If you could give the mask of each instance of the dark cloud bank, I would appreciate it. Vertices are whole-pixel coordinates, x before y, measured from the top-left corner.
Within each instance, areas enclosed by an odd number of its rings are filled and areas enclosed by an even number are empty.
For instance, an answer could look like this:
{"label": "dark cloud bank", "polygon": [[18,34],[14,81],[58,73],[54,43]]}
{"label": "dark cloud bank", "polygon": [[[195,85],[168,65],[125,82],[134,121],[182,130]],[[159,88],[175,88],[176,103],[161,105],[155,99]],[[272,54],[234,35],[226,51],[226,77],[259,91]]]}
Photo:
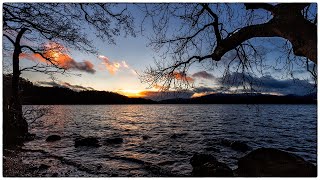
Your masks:
{"label": "dark cloud bank", "polygon": [[94,90],[94,89],[90,87],[86,87],[79,85],[72,85],[66,82],[58,82],[60,83],[53,81],[48,82],[44,81],[39,81],[41,82],[37,82],[36,85],[42,86],[57,87],[64,88],[68,88],[75,91],[81,91],[90,90]]}
{"label": "dark cloud bank", "polygon": [[237,73],[233,73],[224,77],[216,77],[209,73],[205,71],[199,71],[191,76],[196,79],[202,78],[215,80],[217,87],[206,87],[204,86],[196,87],[191,90],[187,91],[175,92],[149,92],[149,94],[146,94],[146,98],[149,98],[154,100],[176,98],[191,98],[194,93],[204,94],[221,93],[235,93],[250,92],[250,90],[243,90],[239,89],[235,92],[230,89],[234,88],[239,88],[243,86],[243,84],[251,84],[252,88],[256,89],[256,92],[265,93],[284,95],[297,95],[301,96],[316,92],[317,90],[315,84],[311,83],[306,80],[294,79],[286,79],[282,80],[276,79],[269,75],[260,77],[249,76],[248,74]]}
{"label": "dark cloud bank", "polygon": [[[282,80],[276,79],[269,75],[261,77],[253,77],[246,74],[237,73],[233,73],[223,78],[219,77],[215,77],[211,74],[204,71],[199,71],[191,76],[196,79],[201,78],[216,80],[214,81],[219,85],[216,87],[206,87],[204,86],[196,87],[190,90],[174,92],[175,91],[159,92],[149,91],[145,91],[141,93],[145,98],[155,100],[157,101],[160,100],[178,98],[190,98],[196,93],[204,95],[215,93],[240,93],[245,92],[240,89],[235,92],[231,91],[231,88],[237,87],[241,87],[243,83],[252,83],[252,86],[257,92],[284,95],[289,95],[289,94],[302,96],[311,93],[318,91],[314,84],[311,83],[306,80],[293,79],[288,79]],[[47,86],[67,88],[77,91],[90,90],[95,90],[90,87],[86,87],[79,85],[72,85],[66,82],[54,82],[56,81],[46,82],[42,81],[36,83],[41,86]],[[248,89],[247,92],[251,92]]]}

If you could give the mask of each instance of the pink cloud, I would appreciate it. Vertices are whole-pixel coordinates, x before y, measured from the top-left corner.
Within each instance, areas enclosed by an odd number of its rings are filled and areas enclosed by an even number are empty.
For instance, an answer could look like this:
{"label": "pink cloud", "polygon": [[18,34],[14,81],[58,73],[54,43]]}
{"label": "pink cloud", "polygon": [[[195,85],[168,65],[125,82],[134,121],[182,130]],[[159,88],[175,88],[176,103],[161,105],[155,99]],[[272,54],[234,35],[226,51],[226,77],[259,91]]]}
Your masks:
{"label": "pink cloud", "polygon": [[73,69],[90,73],[95,73],[94,65],[89,61],[78,62],[74,60],[71,56],[64,52],[66,50],[65,49],[62,45],[54,43],[48,43],[45,47],[45,49],[43,53],[43,58],[41,55],[33,53],[21,53],[19,57],[22,59],[26,59],[37,62],[45,63],[49,64],[48,59],[57,66],[64,69],[68,70],[69,69]]}
{"label": "pink cloud", "polygon": [[99,55],[98,57],[101,61],[102,59],[102,64],[104,65],[104,69],[105,67],[109,72],[109,73],[113,75],[122,68],[130,69],[130,71],[136,75],[136,72],[124,61],[119,62],[115,62],[109,61],[111,60],[107,57],[103,55]]}

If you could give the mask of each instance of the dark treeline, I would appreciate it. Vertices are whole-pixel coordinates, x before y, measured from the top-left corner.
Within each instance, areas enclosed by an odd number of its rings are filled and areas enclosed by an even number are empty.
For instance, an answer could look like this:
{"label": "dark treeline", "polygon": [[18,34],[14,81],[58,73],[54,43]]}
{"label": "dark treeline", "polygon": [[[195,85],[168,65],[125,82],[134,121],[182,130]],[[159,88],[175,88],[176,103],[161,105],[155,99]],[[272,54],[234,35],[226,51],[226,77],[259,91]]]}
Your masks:
{"label": "dark treeline", "polygon": [[[38,104],[36,105],[65,104],[146,104],[155,103],[154,101],[146,99],[140,98],[131,98],[121,95],[117,93],[102,91],[89,90],[85,91],[80,91],[78,92],[67,88],[59,87],[46,87],[36,86],[31,82],[25,79],[20,78],[20,83],[21,91],[23,99],[22,100],[22,104],[27,105]],[[11,75],[3,75],[4,83],[4,100],[6,97],[10,97],[11,87]]]}
{"label": "dark treeline", "polygon": [[23,104],[146,104],[155,103],[151,100],[140,98],[129,98],[125,96],[116,93],[103,91],[96,91],[92,90],[88,91],[81,91],[77,92],[67,88],[55,87],[45,87],[33,86],[32,88],[28,88],[23,91],[24,100],[23,98]]}
{"label": "dark treeline", "polygon": [[[57,87],[47,87],[35,86],[31,82],[21,78],[20,80],[22,97],[23,97],[22,101],[24,105],[40,104],[38,105],[45,104],[160,104],[230,104],[317,104],[317,94],[313,93],[305,96],[297,96],[293,95],[281,96],[258,94],[250,94],[252,95],[244,94],[213,94],[195,98],[184,99],[178,98],[159,101],[154,101],[142,98],[131,98],[112,92],[90,90],[84,91],[75,91],[67,88]],[[11,75],[3,75],[4,83],[4,99],[8,99],[5,97],[10,97],[11,85],[10,87],[11,79]]]}

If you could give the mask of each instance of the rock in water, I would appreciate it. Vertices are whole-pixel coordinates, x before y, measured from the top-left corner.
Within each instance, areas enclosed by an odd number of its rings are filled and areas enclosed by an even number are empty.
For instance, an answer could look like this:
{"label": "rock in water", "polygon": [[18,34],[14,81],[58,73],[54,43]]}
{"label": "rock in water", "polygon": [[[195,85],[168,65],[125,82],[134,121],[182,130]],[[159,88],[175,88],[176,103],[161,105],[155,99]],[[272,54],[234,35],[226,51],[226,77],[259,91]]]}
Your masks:
{"label": "rock in water", "polygon": [[45,164],[41,164],[38,169],[41,170],[45,170],[51,167]]}
{"label": "rock in water", "polygon": [[232,171],[227,165],[216,160],[216,159],[214,156],[206,154],[195,154],[190,160],[190,162],[193,167],[192,175],[196,177],[231,177],[233,176],[233,172]]}
{"label": "rock in water", "polygon": [[52,142],[56,141],[61,140],[61,136],[57,135],[51,135],[47,137],[46,141],[48,142]]}
{"label": "rock in water", "polygon": [[171,135],[170,138],[173,139],[180,138],[188,134],[186,133],[175,133]]}
{"label": "rock in water", "polygon": [[96,147],[100,147],[101,145],[99,143],[98,139],[94,137],[83,137],[75,139],[75,147],[84,146]]}
{"label": "rock in water", "polygon": [[36,135],[37,134],[27,133],[24,140],[27,141],[31,141],[35,139]]}
{"label": "rock in water", "polygon": [[104,141],[108,144],[119,144],[123,143],[123,138],[117,137],[113,138],[109,138]]}
{"label": "rock in water", "polygon": [[231,143],[230,147],[234,150],[238,151],[245,152],[251,149],[250,148],[247,144],[246,144],[243,142],[237,141],[235,141]]}
{"label": "rock in water", "polygon": [[142,138],[144,140],[146,140],[150,138],[151,137],[147,135],[143,135]]}
{"label": "rock in water", "polygon": [[241,177],[317,177],[317,168],[313,164],[294,154],[290,153],[280,150],[272,148],[260,148],[251,152],[245,156],[239,159],[238,164],[238,168],[236,171],[237,175]]}
{"label": "rock in water", "polygon": [[176,134],[174,134],[170,136],[170,138],[175,139],[179,136]]}

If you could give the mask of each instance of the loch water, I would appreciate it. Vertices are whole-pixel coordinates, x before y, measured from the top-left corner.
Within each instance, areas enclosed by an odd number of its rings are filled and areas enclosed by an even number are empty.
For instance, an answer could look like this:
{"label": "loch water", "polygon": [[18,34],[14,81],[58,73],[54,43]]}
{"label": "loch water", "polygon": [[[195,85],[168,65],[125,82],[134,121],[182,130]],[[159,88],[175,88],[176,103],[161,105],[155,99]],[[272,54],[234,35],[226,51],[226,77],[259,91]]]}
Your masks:
{"label": "loch water", "polygon": [[[192,169],[189,161],[194,153],[205,153],[214,155],[218,160],[227,164],[233,169],[237,168],[237,159],[251,151],[243,152],[232,148],[223,142],[239,141],[249,146],[251,150],[261,147],[273,147],[297,154],[316,165],[317,159],[317,105],[224,105],[220,104],[200,105],[176,105],[162,104],[160,105],[54,105],[46,106],[52,111],[30,125],[30,132],[36,134],[35,140],[25,143],[24,148],[26,152],[23,159],[24,163],[37,164],[50,164],[48,171],[58,171],[60,176],[164,176],[190,176]],[[80,136],[98,138],[101,147],[74,147],[74,140]],[[115,144],[105,143],[106,139],[117,137],[123,138],[123,143]],[[60,135],[62,139],[54,142],[46,142],[46,138],[53,134]],[[43,106],[23,106],[24,110]]]}

